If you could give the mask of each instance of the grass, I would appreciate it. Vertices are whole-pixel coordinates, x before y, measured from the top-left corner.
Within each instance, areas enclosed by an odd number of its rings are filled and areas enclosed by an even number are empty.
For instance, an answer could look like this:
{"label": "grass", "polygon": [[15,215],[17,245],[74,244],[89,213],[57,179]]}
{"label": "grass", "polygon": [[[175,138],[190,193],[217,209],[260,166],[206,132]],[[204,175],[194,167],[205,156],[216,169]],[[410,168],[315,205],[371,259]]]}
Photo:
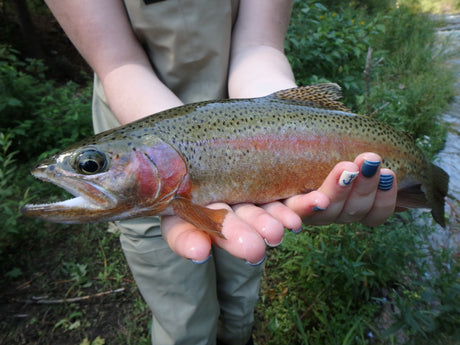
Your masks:
{"label": "grass", "polygon": [[[9,92],[0,93],[0,107],[5,114],[0,121],[0,220],[4,226],[0,229],[0,267],[2,274],[0,285],[0,344],[149,344],[150,312],[141,298],[125,261],[116,235],[108,233],[105,225],[63,226],[25,219],[20,214],[20,204],[52,194],[60,197],[59,192],[33,180],[27,172],[35,159],[44,151],[48,153],[78,139],[77,134],[90,132],[89,105],[90,89],[72,83],[57,85],[44,77],[44,66],[39,62],[23,62],[12,50],[1,48],[0,53],[0,88]],[[255,338],[257,344],[437,344],[453,345],[460,336],[460,290],[458,254],[442,248],[430,248],[427,238],[434,229],[407,213],[401,213],[390,219],[384,226],[372,229],[361,226],[336,225],[305,228],[301,234],[287,233],[281,247],[269,251],[256,318]],[[379,11],[370,16],[355,1],[338,8],[332,0],[326,2],[296,1],[286,47],[299,82],[333,81],[344,85],[345,101],[357,111],[370,114],[412,133],[430,158],[443,144],[445,129],[438,118],[453,94],[453,73],[446,65],[446,58],[434,44],[434,31],[427,19],[404,9],[390,11],[377,1]],[[363,74],[370,45],[373,49],[369,81]],[[52,125],[59,121],[59,132]]]}
{"label": "grass", "polygon": [[[459,305],[454,300],[460,298],[459,282],[460,265],[450,251],[442,249],[426,250],[427,236],[432,230],[430,226],[421,226],[407,214],[402,214],[406,221],[394,217],[384,226],[372,229],[357,225],[310,227],[300,234],[286,234],[283,246],[271,251],[267,264],[258,313],[258,344],[392,344],[391,338],[400,333],[406,341],[411,341],[416,344],[426,343],[435,344],[440,333],[445,336],[443,343],[455,344],[457,333],[447,329],[460,323]],[[427,260],[443,267],[428,269]],[[438,272],[428,280],[424,276],[428,272]],[[445,332],[440,332],[440,324],[446,326]]]}

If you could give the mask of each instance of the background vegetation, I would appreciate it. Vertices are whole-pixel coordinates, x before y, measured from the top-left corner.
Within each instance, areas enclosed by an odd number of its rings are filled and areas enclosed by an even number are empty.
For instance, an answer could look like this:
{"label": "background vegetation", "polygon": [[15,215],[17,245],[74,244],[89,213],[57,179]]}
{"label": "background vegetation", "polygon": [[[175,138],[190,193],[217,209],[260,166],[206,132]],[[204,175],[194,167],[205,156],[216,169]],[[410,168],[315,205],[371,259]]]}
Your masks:
{"label": "background vegetation", "polygon": [[[50,224],[23,218],[19,208],[25,203],[54,195],[61,200],[61,191],[35,181],[29,175],[29,169],[38,159],[91,133],[90,109],[91,79],[86,65],[81,62],[43,5],[34,1],[0,2],[0,33],[3,43],[0,48],[0,221],[0,299],[0,344],[149,344],[148,326],[151,315],[140,298],[120,250],[116,235],[107,233],[105,225],[76,227]],[[391,218],[384,226],[372,229],[358,225],[342,226],[308,227],[299,235],[289,233],[279,248],[270,250],[258,308],[255,335],[257,344],[455,344],[460,337],[460,290],[458,254],[431,246],[427,238],[433,230],[428,219],[421,223],[410,214],[404,213]],[[374,116],[412,134],[428,155],[433,157],[445,141],[445,128],[439,117],[453,95],[453,74],[446,62],[447,56],[435,41],[435,22],[421,12],[449,8],[459,9],[458,1],[399,1],[397,6],[391,1],[362,0],[353,2],[301,0],[295,2],[292,21],[286,41],[286,50],[300,84],[330,81],[342,84],[346,103],[357,112]],[[29,20],[39,31],[38,46],[32,49],[17,32],[30,40],[24,22],[28,18],[17,9],[26,4],[33,10]]]}

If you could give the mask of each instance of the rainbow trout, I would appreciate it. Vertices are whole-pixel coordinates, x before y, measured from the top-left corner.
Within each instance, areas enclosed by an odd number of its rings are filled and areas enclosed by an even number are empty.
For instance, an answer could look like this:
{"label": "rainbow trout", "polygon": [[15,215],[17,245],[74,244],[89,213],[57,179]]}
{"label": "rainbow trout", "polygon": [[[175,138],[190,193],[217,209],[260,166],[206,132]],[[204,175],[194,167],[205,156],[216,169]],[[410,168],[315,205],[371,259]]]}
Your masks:
{"label": "rainbow trout", "polygon": [[360,153],[369,151],[377,153],[382,157],[382,166],[392,169],[397,174],[398,188],[397,206],[409,208],[430,208],[435,220],[444,227],[444,200],[448,187],[448,174],[428,161],[409,136],[369,117],[353,114],[340,101],[340,87],[335,84],[320,84],[281,91],[265,97],[250,99],[236,99],[195,103],[167,110],[124,126],[95,135],[39,163],[31,172],[35,177],[55,184],[74,194],[75,198],[62,202],[37,205],[27,205],[22,209],[25,215],[55,222],[74,223],[105,221],[156,215],[176,215],[203,230],[219,234],[227,211],[209,209],[203,206],[213,202],[262,204],[317,189],[338,161],[353,160]]}

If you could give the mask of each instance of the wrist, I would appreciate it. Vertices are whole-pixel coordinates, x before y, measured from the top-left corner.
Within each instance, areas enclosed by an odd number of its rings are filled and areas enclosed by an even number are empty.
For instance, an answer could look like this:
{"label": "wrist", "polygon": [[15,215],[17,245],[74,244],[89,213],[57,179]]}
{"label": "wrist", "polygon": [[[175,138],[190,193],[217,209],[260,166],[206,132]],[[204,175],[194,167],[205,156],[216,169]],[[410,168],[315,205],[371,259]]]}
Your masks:
{"label": "wrist", "polygon": [[267,46],[256,46],[248,48],[244,51],[232,56],[232,60],[230,68],[228,87],[230,98],[240,98],[259,97],[267,95],[280,90],[296,87],[295,79],[289,63],[284,53],[273,47]]}
{"label": "wrist", "polygon": [[106,75],[102,82],[108,102],[114,114],[122,125],[170,108],[182,105],[182,101],[166,86],[162,83],[151,69],[141,65],[129,64],[115,69]]}

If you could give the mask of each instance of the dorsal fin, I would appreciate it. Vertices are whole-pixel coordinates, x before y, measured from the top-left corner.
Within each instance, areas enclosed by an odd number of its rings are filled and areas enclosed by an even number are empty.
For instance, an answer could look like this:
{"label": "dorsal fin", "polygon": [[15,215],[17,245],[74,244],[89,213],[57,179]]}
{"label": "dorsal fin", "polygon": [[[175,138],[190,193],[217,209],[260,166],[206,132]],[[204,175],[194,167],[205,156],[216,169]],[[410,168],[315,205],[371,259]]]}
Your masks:
{"label": "dorsal fin", "polygon": [[279,91],[269,96],[269,97],[285,101],[302,103],[304,105],[324,109],[350,112],[350,109],[338,100],[342,98],[341,88],[338,84],[332,83],[322,83],[311,85],[298,87]]}

